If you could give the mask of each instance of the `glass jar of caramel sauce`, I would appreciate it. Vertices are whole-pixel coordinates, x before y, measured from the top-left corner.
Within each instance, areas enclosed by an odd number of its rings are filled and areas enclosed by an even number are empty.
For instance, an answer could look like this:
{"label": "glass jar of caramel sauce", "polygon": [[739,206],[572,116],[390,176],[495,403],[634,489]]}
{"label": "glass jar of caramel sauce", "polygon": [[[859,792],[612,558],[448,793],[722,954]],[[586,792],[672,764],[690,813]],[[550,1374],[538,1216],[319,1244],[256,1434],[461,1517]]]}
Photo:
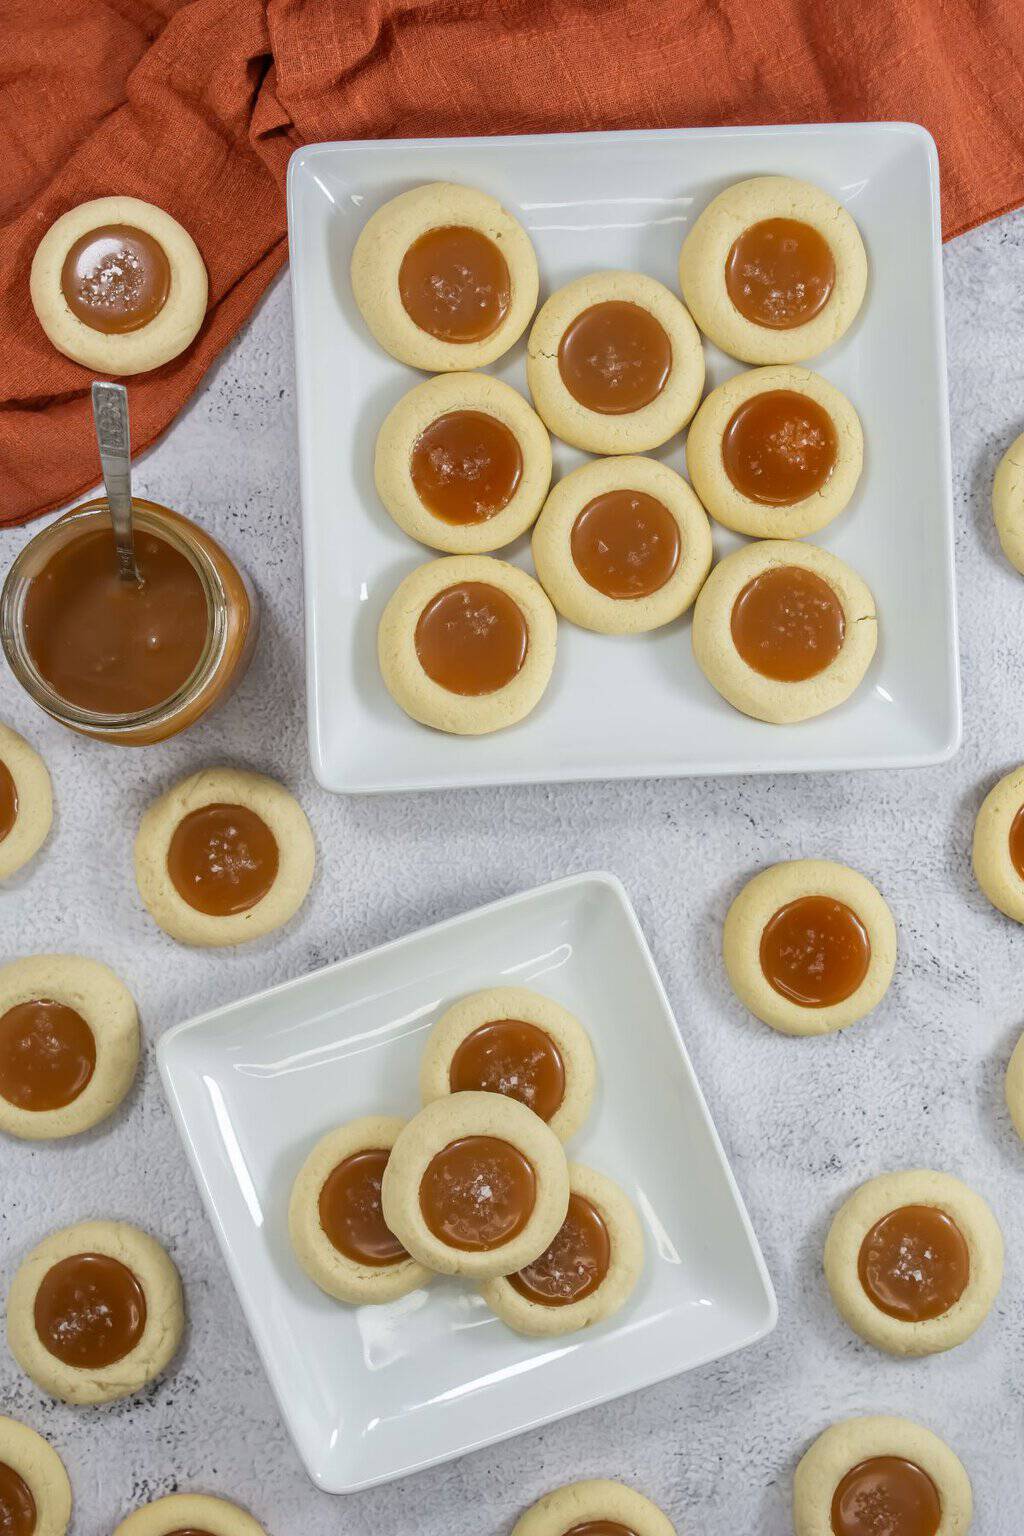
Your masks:
{"label": "glass jar of caramel sauce", "polygon": [[191,520],[161,505],[133,497],[135,549],[141,583],[125,582],[119,575],[112,529],[105,497],[80,505],[44,529],[24,547],[10,568],[0,595],[0,640],[12,672],[36,703],[53,718],[84,735],[121,745],[140,746],[160,742],[189,728],[230,694],[249,665],[258,630],[258,603],[249,579],[218,542]]}

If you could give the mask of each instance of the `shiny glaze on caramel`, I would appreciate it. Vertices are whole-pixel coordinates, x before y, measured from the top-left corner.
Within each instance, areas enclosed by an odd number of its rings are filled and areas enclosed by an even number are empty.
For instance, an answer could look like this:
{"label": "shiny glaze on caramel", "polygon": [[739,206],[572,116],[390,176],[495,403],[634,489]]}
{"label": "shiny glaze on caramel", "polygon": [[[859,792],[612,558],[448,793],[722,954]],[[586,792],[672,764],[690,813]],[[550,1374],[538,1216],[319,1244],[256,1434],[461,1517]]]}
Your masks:
{"label": "shiny glaze on caramel", "polygon": [[321,1227],[334,1248],[354,1263],[374,1267],[387,1267],[401,1262],[409,1255],[384,1223],[381,1200],[381,1184],[390,1153],[384,1149],[368,1149],[348,1156],[332,1170],[322,1186],[318,1200],[318,1213]]}
{"label": "shiny glaze on caramel", "polygon": [[34,999],[14,1005],[0,1017],[0,1096],[19,1108],[32,1112],[46,1112],[64,1108],[78,1098],[92,1079],[96,1062],[96,1041],[90,1026],[77,1010],[51,999]]}
{"label": "shiny glaze on caramel", "polygon": [[792,390],[771,390],[756,394],[740,404],[728,422],[722,439],[722,461],[728,478],[740,494],[762,505],[792,506],[819,492],[834,472],[839,443],[832,418],[825,408],[808,396]]}
{"label": "shiny glaze on caramel", "polygon": [[14,778],[6,764],[0,759],[0,843],[4,840],[12,830],[17,818],[19,804],[16,784]]}
{"label": "shiny glaze on caramel", "polygon": [[18,1472],[7,1463],[0,1461],[0,1536],[34,1536],[37,1525],[37,1507],[31,1488]]}
{"label": "shiny glaze on caramel", "polygon": [[34,1316],[36,1331],[44,1347],[65,1364],[86,1371],[104,1368],[120,1361],[138,1345],[145,1328],[147,1312],[145,1294],[134,1273],[117,1259],[96,1253],[80,1253],[59,1261],[44,1275],[35,1297]]}
{"label": "shiny glaze on caramel", "polygon": [[654,401],[664,389],[673,363],[670,338],[658,320],[645,307],[626,301],[603,301],[585,309],[568,324],[559,344],[557,359],[560,376],[568,392],[584,407],[601,414],[618,415],[635,412]]}
{"label": "shiny glaze on caramel", "polygon": [[936,1536],[942,1517],[941,1500],[935,1484],[923,1469],[905,1458],[885,1456],[871,1458],[852,1467],[836,1486],[831,1505],[830,1520],[833,1536]]}
{"label": "shiny glaze on caramel", "polygon": [[821,895],[807,895],[785,905],[772,916],[762,932],[759,953],[761,969],[774,990],[798,1005],[813,1008],[833,1006],[852,996],[863,983],[870,964],[871,948],[867,930],[854,911],[843,902]]}
{"label": "shiny glaze on caramel", "polygon": [[927,1321],[944,1315],[960,1298],[970,1281],[970,1256],[966,1240],[953,1218],[938,1208],[925,1205],[908,1205],[894,1210],[875,1223],[862,1242],[858,1258],[858,1273],[863,1289],[875,1306],[887,1315],[908,1323]]}
{"label": "shiny glaze on caramel", "polygon": [[681,545],[678,523],[662,502],[644,492],[616,488],[591,500],[579,513],[570,532],[570,548],[574,564],[586,583],[607,597],[626,600],[644,598],[663,588],[678,567]]}
{"label": "shiny glaze on caramel", "polygon": [[398,281],[400,298],[408,316],[420,329],[445,342],[465,344],[482,341],[494,333],[507,314],[511,300],[511,279],[506,261],[497,244],[480,231],[468,226],[448,225],[428,230],[409,246],[402,261]]}
{"label": "shiny glaze on caramel", "polygon": [[772,329],[787,330],[805,324],[822,311],[833,292],[836,275],[834,257],[826,239],[809,224],[788,218],[772,218],[760,221],[744,230],[732,245],[726,259],[725,278],[727,292],[736,309],[752,323]]}
{"label": "shiny glaze on caramel", "polygon": [[445,589],[426,604],[416,624],[414,635],[415,650],[425,673],[438,685],[461,696],[480,696],[497,691],[512,681],[525,663],[529,637],[526,619],[518,604],[507,592],[487,582],[467,581]]}
{"label": "shiny glaze on caramel", "polygon": [[177,893],[195,910],[214,917],[230,916],[252,909],[270,890],[280,868],[278,843],[265,821],[249,807],[236,804],[214,803],[200,807],[184,816],[173,833],[167,855],[167,869]]}
{"label": "shiny glaze on caramel", "polygon": [[536,1176],[530,1161],[515,1147],[500,1138],[472,1134],[449,1143],[432,1158],[421,1179],[419,1194],[421,1214],[430,1233],[449,1246],[464,1252],[484,1252],[506,1245],[523,1231],[532,1215],[536,1198]]}
{"label": "shiny glaze on caramel", "polygon": [[802,682],[819,674],[835,660],[843,644],[846,626],[844,609],[834,590],[818,574],[799,566],[771,567],[749,582],[738,595],[733,606],[730,623],[733,642],[741,658],[761,675],[778,682]]}
{"label": "shiny glaze on caramel", "polygon": [[145,230],[130,225],[107,225],[85,233],[70,247],[61,270],[61,291],[72,313],[87,326],[105,334],[122,334],[136,331],[154,320],[166,303],[171,287],[171,268],[162,246]]}
{"label": "shiny glaze on caramel", "polygon": [[449,1073],[451,1091],[485,1091],[498,1093],[523,1103],[547,1123],[563,1102],[565,1087],[565,1069],[561,1054],[553,1039],[537,1025],[521,1020],[503,1019],[486,1023],[468,1034],[453,1053]]}
{"label": "shiny glaze on caramel", "polygon": [[510,1285],[524,1298],[538,1305],[561,1307],[581,1301],[595,1293],[606,1278],[611,1262],[611,1244],[607,1226],[601,1214],[591,1201],[576,1193],[571,1193],[565,1221],[546,1251],[534,1262],[508,1277]]}
{"label": "shiny glaze on caramel", "polygon": [[486,521],[508,506],[522,478],[523,458],[517,437],[502,421],[482,411],[458,410],[444,414],[428,425],[413,444],[409,470],[414,488],[425,507],[443,521],[456,526],[474,525]]}

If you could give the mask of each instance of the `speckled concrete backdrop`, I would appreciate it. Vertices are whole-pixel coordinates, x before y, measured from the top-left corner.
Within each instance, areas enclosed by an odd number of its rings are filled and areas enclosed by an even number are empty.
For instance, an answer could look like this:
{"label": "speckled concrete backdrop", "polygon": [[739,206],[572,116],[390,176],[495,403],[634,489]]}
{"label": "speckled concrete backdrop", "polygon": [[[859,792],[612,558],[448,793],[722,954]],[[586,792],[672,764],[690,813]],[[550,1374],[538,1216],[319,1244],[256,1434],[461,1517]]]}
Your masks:
{"label": "speckled concrete backdrop", "polygon": [[[940,769],[900,773],[536,788],[362,800],[331,799],[312,783],[305,750],[298,501],[288,287],[280,282],[183,419],[138,468],[138,491],[194,514],[243,553],[266,599],[266,628],[251,675],[226,711],[183,741],[139,755],[95,748],[45,721],[2,674],[0,715],[30,736],[52,767],[59,813],[54,837],[28,879],[0,895],[0,957],[53,948],[97,954],[120,971],[138,998],[148,1045],[177,1020],[500,896],[573,871],[605,867],[622,877],[638,908],[755,1223],[780,1296],[781,1318],[775,1334],[753,1350],[490,1451],[365,1495],[338,1501],[311,1488],[285,1435],[172,1125],[149,1050],[136,1090],[111,1124],[69,1146],[2,1146],[0,1282],[4,1289],[24,1251],[50,1228],[93,1213],[133,1219],[162,1236],[184,1272],[191,1323],[176,1369],[144,1395],[106,1410],[76,1410],[46,1401],[0,1349],[0,1406],[49,1435],[67,1462],[76,1494],[75,1536],[103,1536],[136,1504],[178,1487],[220,1492],[250,1505],[273,1536],[506,1535],[517,1513],[544,1490],[582,1476],[613,1475],[635,1482],[664,1506],[685,1536],[783,1536],[790,1531],[790,1475],[800,1452],[833,1417],[881,1410],[916,1416],[947,1438],[971,1471],[981,1536],[1018,1533],[1024,1480],[1024,1156],[1002,1104],[1002,1070],[1024,1021],[1024,932],[992,911],[971,882],[968,844],[975,807],[994,779],[1024,758],[1024,586],[999,555],[987,498],[1000,451],[1024,426],[1024,214],[973,232],[945,250],[966,738],[960,757]],[[948,1356],[900,1364],[859,1343],[834,1315],[820,1276],[820,1249],[832,1211],[854,1184],[883,1169],[922,1163],[959,1173],[991,1200],[1007,1234],[1007,1280],[993,1316],[978,1336]],[[305,917],[278,942],[217,955],[184,951],[162,936],[139,908],[129,855],[136,822],[148,799],[185,771],[226,756],[286,780],[310,810],[321,868]],[[875,877],[898,915],[903,953],[888,1000],[866,1025],[818,1042],[789,1041],[754,1023],[730,996],[718,958],[720,925],[732,894],[755,867],[793,855],[837,856]],[[2,535],[4,567],[25,534]]]}

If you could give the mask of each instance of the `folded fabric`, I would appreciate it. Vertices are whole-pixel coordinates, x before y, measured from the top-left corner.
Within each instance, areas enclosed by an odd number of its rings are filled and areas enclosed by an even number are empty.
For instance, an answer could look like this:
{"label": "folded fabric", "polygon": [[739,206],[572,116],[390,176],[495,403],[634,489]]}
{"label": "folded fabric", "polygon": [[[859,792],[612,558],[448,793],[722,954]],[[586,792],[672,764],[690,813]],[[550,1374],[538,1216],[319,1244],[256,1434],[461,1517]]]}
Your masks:
{"label": "folded fabric", "polygon": [[21,521],[69,501],[98,479],[88,406],[89,371],[53,351],[28,301],[28,274],[36,244],[56,217],[85,199],[121,192],[157,203],[179,219],[196,239],[210,274],[210,308],[201,332],[185,355],[129,383],[135,447],[144,448],[167,427],[220,351],[240,328],[286,256],[284,185],[288,154],[301,143],[338,139],[891,118],[922,122],[939,145],[946,238],[1024,201],[1024,31],[1018,0],[862,0],[848,7],[806,0],[382,0],[6,0],[0,68],[0,120],[5,166],[0,183],[0,326],[6,357],[0,400],[0,523]]}

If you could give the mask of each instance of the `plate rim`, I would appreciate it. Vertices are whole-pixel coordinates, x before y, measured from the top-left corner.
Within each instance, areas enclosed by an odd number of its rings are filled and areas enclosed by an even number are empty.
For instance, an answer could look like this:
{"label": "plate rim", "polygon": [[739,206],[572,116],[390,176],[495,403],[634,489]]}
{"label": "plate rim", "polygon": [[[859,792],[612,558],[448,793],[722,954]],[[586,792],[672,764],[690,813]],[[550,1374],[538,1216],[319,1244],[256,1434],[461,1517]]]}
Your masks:
{"label": "plate rim", "polygon": [[[686,1374],[759,1342],[776,1328],[779,1312],[775,1288],[745,1202],[639,919],[623,881],[611,871],[590,870],[564,876],[474,907],[250,995],[205,1011],[166,1030],[157,1042],[155,1051],[161,1084],[233,1290],[289,1438],[310,1480],[322,1491],[336,1495],[364,1491],[462,1457],[623,1396],[642,1391],[676,1375]],[[581,900],[588,888],[602,890],[613,898],[617,916],[625,921],[655,994],[669,1036],[687,1074],[710,1149],[722,1171],[759,1283],[765,1314],[757,1326],[728,1347],[701,1356],[682,1369],[670,1367],[621,1392],[611,1387],[493,1434],[486,1434],[454,1450],[443,1451],[365,1479],[338,1481],[310,1457],[294,1431],[280,1391],[276,1371],[265,1352],[246,1291],[239,1285],[230,1243],[177,1087],[172,1056],[180,1038],[223,1018],[306,986],[314,979],[358,968],[364,961],[382,959],[399,948],[431,942],[438,934],[477,919],[494,919],[515,906],[528,906],[543,898],[571,892]]]}

